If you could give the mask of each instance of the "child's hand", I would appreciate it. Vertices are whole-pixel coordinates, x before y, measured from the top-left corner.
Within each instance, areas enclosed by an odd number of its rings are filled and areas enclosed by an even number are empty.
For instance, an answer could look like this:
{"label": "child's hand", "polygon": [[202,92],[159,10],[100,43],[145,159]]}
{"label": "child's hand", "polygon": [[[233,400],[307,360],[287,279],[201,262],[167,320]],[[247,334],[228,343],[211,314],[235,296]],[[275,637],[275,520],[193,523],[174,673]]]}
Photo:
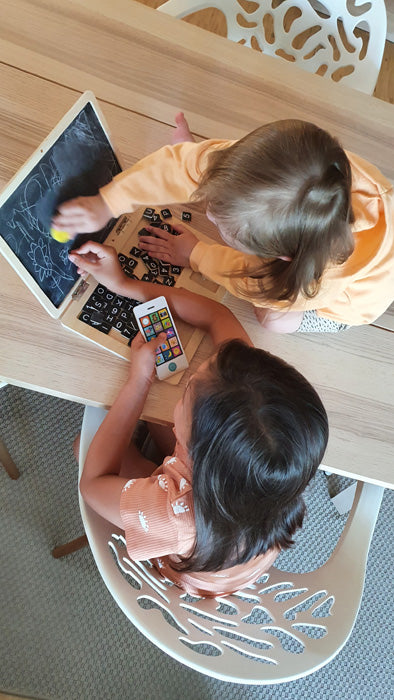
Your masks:
{"label": "child's hand", "polygon": [[154,376],[156,356],[156,352],[161,344],[166,341],[167,337],[165,332],[163,332],[149,342],[145,341],[140,331],[132,341],[131,346],[130,367],[129,380],[133,385],[141,383],[144,384],[153,380]]}
{"label": "child's hand", "polygon": [[58,206],[58,213],[53,217],[51,226],[56,229],[68,232],[73,239],[78,233],[91,233],[102,229],[113,216],[108,206],[100,194],[93,196],[80,197],[64,202]]}
{"label": "child's hand", "polygon": [[175,229],[180,235],[174,235],[158,228],[147,226],[145,227],[153,236],[139,236],[139,247],[148,252],[149,255],[160,260],[184,267],[189,266],[190,254],[197,243],[198,239],[192,232],[182,227],[178,227]]}
{"label": "child's hand", "polygon": [[91,241],[87,241],[80,248],[69,253],[69,258],[77,267],[78,272],[84,279],[88,274],[92,274],[97,281],[107,287],[112,291],[121,294],[126,279],[119,262],[116,250],[112,246],[107,246]]}

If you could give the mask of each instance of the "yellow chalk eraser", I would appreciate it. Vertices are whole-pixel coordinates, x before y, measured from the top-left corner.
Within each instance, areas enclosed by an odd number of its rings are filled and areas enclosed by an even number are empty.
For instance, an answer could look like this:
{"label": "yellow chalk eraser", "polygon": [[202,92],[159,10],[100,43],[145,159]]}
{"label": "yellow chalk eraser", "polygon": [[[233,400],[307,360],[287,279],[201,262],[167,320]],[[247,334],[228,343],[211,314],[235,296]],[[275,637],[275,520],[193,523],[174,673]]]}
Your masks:
{"label": "yellow chalk eraser", "polygon": [[70,238],[69,234],[67,232],[51,228],[50,231],[51,236],[57,241],[61,243],[64,243],[71,239]]}

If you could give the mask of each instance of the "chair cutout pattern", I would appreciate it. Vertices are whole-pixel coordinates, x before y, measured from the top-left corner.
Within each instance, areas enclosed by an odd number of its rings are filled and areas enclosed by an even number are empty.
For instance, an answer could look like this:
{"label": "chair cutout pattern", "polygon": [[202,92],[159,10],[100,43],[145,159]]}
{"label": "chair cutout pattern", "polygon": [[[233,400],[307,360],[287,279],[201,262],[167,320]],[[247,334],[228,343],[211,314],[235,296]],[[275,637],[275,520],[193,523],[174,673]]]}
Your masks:
{"label": "chair cutout pattern", "polygon": [[379,72],[386,40],[387,18],[384,0],[294,0],[195,0],[169,0],[156,9],[181,19],[203,9],[214,8],[224,13],[227,24],[227,38],[260,50],[267,54],[285,59],[310,72],[325,75],[335,81],[369,94],[373,93]]}
{"label": "chair cutout pattern", "polygon": [[[290,681],[309,674],[329,662],[341,649],[351,633],[361,602],[368,552],[384,489],[375,485],[358,483],[353,506],[343,533],[335,550],[326,564],[315,571],[304,574],[282,572],[272,567],[259,582],[229,596],[210,599],[192,597],[162,577],[150,563],[132,561],[127,554],[123,533],[98,515],[80,499],[81,514],[91,549],[101,576],[113,597],[128,618],[144,635],[165,652],[182,663],[209,676],[232,682],[247,684],[271,684]],[[80,473],[90,443],[106,412],[101,409],[86,407],[81,434]]]}

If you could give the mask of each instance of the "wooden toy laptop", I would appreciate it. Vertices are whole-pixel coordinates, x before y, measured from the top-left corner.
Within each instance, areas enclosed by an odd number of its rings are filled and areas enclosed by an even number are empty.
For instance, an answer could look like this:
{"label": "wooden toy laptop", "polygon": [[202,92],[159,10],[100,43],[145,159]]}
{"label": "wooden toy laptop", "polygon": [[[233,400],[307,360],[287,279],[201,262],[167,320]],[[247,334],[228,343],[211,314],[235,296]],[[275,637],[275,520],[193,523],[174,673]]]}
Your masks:
{"label": "wooden toy laptop", "polygon": [[[68,258],[70,248],[77,248],[86,238],[80,236],[66,243],[57,242],[50,234],[51,221],[56,208],[62,202],[77,196],[94,195],[122,169],[104,118],[92,93],[85,92],[12,179],[0,196],[0,250],[25,283],[52,317],[59,319],[64,326],[124,358],[129,358],[128,346],[138,330],[132,310],[138,301],[117,296],[90,277],[83,281]],[[152,260],[138,248],[138,231],[147,223],[165,228],[171,232],[177,221],[168,208],[159,213],[148,207],[138,212],[113,219],[98,233],[89,234],[89,238],[115,247],[125,273],[139,279],[147,279],[163,285],[157,292],[165,294],[165,286],[178,285],[220,301],[224,293],[224,289],[206,281],[198,273]],[[191,360],[202,338],[202,332],[177,320],[178,326],[187,357]],[[200,233],[194,231],[198,238],[214,242]],[[181,375],[175,375],[170,381],[178,382]]]}

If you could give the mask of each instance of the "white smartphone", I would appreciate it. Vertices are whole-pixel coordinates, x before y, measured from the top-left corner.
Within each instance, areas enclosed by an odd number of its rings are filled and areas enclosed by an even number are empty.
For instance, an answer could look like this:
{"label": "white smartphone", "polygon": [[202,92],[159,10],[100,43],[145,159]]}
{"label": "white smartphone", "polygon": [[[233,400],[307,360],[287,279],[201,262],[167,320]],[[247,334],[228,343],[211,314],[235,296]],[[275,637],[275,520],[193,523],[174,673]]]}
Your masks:
{"label": "white smartphone", "polygon": [[159,379],[165,379],[180,371],[185,370],[188,366],[188,362],[166,300],[164,296],[160,296],[146,303],[140,304],[133,309],[139,328],[145,340],[148,342],[154,338],[162,332],[166,333],[167,337],[166,341],[160,345],[156,353],[156,373]]}

